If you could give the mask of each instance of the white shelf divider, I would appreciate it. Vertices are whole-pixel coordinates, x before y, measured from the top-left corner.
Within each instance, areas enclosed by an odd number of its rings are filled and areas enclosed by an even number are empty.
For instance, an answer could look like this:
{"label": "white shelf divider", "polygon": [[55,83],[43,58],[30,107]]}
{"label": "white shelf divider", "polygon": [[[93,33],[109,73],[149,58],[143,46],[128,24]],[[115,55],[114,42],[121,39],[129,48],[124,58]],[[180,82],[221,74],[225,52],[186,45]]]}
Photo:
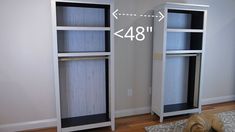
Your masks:
{"label": "white shelf divider", "polygon": [[170,50],[165,52],[167,53],[165,54],[189,54],[202,53],[202,50]]}
{"label": "white shelf divider", "polygon": [[169,28],[168,27],[167,32],[185,32],[198,33],[202,33],[205,31],[201,29],[173,29]]}
{"label": "white shelf divider", "polygon": [[87,53],[58,53],[58,57],[82,57],[97,56],[108,56],[112,54],[109,52],[93,52],[89,53],[85,52]]}
{"label": "white shelf divider", "polygon": [[66,30],[64,31],[69,30],[74,30],[89,31],[109,31],[112,29],[109,27],[80,27],[66,26],[57,26],[57,30]]}

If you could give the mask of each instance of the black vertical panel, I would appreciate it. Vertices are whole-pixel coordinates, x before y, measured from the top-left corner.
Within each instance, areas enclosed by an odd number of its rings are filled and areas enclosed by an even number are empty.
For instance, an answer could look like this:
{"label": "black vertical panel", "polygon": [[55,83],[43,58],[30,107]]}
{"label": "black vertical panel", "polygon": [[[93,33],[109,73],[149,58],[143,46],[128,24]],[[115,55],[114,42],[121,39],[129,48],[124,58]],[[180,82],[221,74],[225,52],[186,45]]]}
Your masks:
{"label": "black vertical panel", "polygon": [[193,106],[194,100],[194,92],[195,78],[196,62],[196,57],[190,57],[189,64],[188,83],[188,93],[187,102],[189,106]]}
{"label": "black vertical panel", "polygon": [[109,80],[110,82],[109,77],[109,61],[107,58],[105,61],[105,70],[106,74],[105,72],[106,78],[106,113],[108,116],[109,112]]}
{"label": "black vertical panel", "polygon": [[190,40],[190,46],[191,50],[202,50],[202,43],[203,37],[202,33],[191,33]]}
{"label": "black vertical panel", "polygon": [[110,31],[105,31],[105,50],[106,52],[110,52]]}
{"label": "black vertical panel", "polygon": [[[106,114],[109,115],[109,87],[110,89],[109,84],[109,80],[110,82],[109,75],[109,62],[108,58],[105,62],[106,68]],[[110,27],[110,6],[108,6],[110,5],[106,6],[104,12],[105,10],[104,14],[105,12],[105,27]],[[105,31],[105,50],[106,52],[110,52],[110,31]]]}
{"label": "black vertical panel", "polygon": [[105,10],[105,27],[110,27],[110,6],[106,6],[104,12]]}
{"label": "black vertical panel", "polygon": [[193,29],[203,29],[204,15],[205,14],[201,11],[192,11],[191,14],[192,14],[191,27]]}
{"label": "black vertical panel", "polygon": [[[105,10],[105,27],[110,27],[110,6],[106,6],[104,12]],[[105,31],[105,48],[106,46],[105,50],[106,52],[110,52],[110,31]]]}

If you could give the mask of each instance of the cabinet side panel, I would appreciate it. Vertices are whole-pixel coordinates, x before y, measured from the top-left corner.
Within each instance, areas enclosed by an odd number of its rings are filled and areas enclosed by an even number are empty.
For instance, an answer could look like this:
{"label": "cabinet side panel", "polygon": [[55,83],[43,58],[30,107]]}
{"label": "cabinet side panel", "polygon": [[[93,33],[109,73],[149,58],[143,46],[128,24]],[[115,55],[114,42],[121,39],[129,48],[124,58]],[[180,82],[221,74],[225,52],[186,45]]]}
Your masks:
{"label": "cabinet side panel", "polygon": [[[113,132],[115,129],[115,74],[114,76],[115,68],[114,70],[115,65],[114,62],[115,64],[114,57],[114,37],[110,37],[109,43],[111,55],[110,57],[110,61],[109,78],[110,81],[109,86],[109,103],[110,103],[109,107],[109,111],[111,122],[111,128]],[[110,36],[112,36],[114,32],[114,17],[110,17],[109,18],[111,31],[110,32]],[[114,0],[111,0],[110,4],[110,8],[109,12],[108,11],[106,15],[108,15],[108,12],[109,14],[109,16],[112,16],[112,14],[114,11]]]}
{"label": "cabinet side panel", "polygon": [[[164,56],[165,48],[165,34],[166,24],[165,26],[166,17],[165,19],[159,22],[158,19],[154,19],[154,35],[153,56],[152,83],[152,111],[153,111],[158,114],[162,114],[163,110],[163,98],[164,72],[164,62],[165,54]],[[160,11],[165,14],[166,11],[162,9],[161,10],[157,10],[156,9],[155,14],[156,16],[159,12]]]}
{"label": "cabinet side panel", "polygon": [[200,73],[199,78],[200,78],[199,81],[199,97],[198,101],[200,112],[201,110],[201,102],[202,94],[203,84],[204,82],[203,83],[204,78],[203,80],[204,74],[204,62],[205,64],[204,60],[205,62],[204,58],[206,49],[205,50],[206,45],[205,47],[206,43],[206,37],[207,27],[206,29],[207,25],[207,10],[205,10],[204,13],[204,21],[203,25],[204,29],[203,35],[202,48],[201,63]]}
{"label": "cabinet side panel", "polygon": [[51,8],[52,24],[53,41],[53,56],[54,72],[54,85],[55,89],[56,105],[57,122],[57,131],[60,132],[61,130],[61,119],[60,102],[60,98],[59,81],[59,76],[58,63],[57,52],[58,54],[57,41],[57,33],[56,28],[57,24],[56,15],[56,2],[55,0],[51,0]]}

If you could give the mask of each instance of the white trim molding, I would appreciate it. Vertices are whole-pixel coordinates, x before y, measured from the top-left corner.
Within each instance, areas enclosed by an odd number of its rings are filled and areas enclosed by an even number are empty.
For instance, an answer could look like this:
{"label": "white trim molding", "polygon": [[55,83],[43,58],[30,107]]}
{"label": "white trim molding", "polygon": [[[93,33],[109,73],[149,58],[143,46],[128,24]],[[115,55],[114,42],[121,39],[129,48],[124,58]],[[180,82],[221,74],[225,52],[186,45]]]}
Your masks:
{"label": "white trim molding", "polygon": [[122,110],[118,110],[115,112],[115,116],[116,118],[130,116],[143,114],[150,113],[150,107],[141,107],[139,108],[128,109]]}
{"label": "white trim molding", "polygon": [[231,101],[235,101],[235,95],[231,95],[229,96],[225,96],[210,98],[202,99],[202,105],[214,104],[219,103],[227,102]]}
{"label": "white trim molding", "polygon": [[0,132],[13,132],[20,131],[29,130],[38,129],[45,128],[56,127],[56,122],[57,122],[56,118],[52,119],[40,120],[36,121],[24,122],[21,123],[7,124],[0,125]]}

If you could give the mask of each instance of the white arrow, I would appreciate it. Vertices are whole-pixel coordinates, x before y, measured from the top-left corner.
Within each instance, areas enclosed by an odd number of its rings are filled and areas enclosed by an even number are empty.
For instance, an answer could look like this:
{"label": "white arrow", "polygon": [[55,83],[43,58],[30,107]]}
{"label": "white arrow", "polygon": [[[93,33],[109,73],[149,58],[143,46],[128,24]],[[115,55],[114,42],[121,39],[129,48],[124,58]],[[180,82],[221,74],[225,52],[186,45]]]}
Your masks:
{"label": "white arrow", "polygon": [[122,38],[124,37],[118,33],[120,33],[125,29],[122,29],[118,31],[113,34],[119,37]]}
{"label": "white arrow", "polygon": [[116,20],[117,19],[118,19],[117,15],[118,9],[116,9],[112,14]]}
{"label": "white arrow", "polygon": [[163,19],[164,19],[165,16],[159,11],[158,14],[159,12],[160,16],[159,22]]}

